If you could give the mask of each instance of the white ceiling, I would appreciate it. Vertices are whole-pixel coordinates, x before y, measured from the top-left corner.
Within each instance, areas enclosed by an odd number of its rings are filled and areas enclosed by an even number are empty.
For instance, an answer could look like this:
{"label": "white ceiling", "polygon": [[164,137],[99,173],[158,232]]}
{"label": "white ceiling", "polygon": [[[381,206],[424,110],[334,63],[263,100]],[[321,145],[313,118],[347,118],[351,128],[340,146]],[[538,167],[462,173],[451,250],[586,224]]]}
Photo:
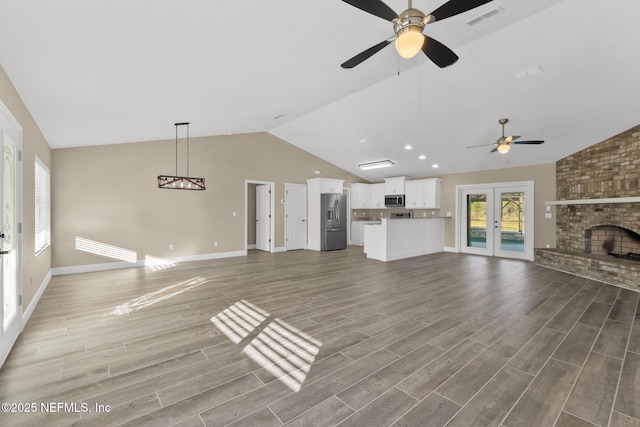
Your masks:
{"label": "white ceiling", "polygon": [[[411,60],[399,59],[392,45],[350,71],[339,68],[342,62],[392,35],[392,24],[337,0],[214,1],[206,0],[0,0],[0,62],[53,148],[167,139],[175,137],[174,122],[191,121],[190,136],[267,131],[372,182],[390,176],[424,177],[457,172],[550,163],[640,123],[640,28],[634,20],[640,13],[638,0],[599,1],[595,0],[496,0],[466,13],[428,26],[424,31],[454,50],[461,59],[449,68],[439,69],[422,54]],[[521,135],[523,139],[544,139],[547,143],[537,146],[517,145],[506,156],[489,152],[492,147],[469,148],[465,146],[494,142],[501,134],[498,118],[509,117],[505,133]],[[362,172],[357,164],[388,158],[396,163],[392,169]],[[496,6],[503,12],[472,27],[465,23]],[[413,6],[429,13],[445,1],[415,0]],[[540,65],[543,73],[516,80],[514,72]],[[406,1],[386,1],[398,13],[406,8]],[[410,152],[402,148],[408,143],[414,147]]]}

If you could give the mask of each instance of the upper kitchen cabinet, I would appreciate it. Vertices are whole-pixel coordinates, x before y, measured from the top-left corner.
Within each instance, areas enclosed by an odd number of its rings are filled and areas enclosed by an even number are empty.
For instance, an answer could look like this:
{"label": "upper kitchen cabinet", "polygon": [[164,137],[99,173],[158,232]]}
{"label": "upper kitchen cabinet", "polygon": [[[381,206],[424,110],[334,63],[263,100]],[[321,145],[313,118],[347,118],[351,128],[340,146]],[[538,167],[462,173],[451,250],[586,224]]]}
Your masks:
{"label": "upper kitchen cabinet", "polygon": [[371,208],[371,185],[362,183],[352,183],[351,186],[351,209],[367,209]]}
{"label": "upper kitchen cabinet", "polygon": [[425,179],[424,182],[424,201],[425,205],[424,208],[433,209],[440,209],[441,189],[441,178]]}
{"label": "upper kitchen cabinet", "polygon": [[332,193],[333,194],[343,194],[343,186],[344,180],[339,179],[325,178],[313,178],[307,180],[308,184],[312,187],[320,194]]}
{"label": "upper kitchen cabinet", "polygon": [[405,207],[409,208],[424,209],[440,209],[440,196],[441,178],[431,178],[433,179],[412,180],[405,183],[406,190]]}
{"label": "upper kitchen cabinet", "polygon": [[370,205],[372,209],[386,209],[385,203],[386,187],[386,183],[380,183],[378,184],[372,184],[370,187],[370,192],[371,201]]}
{"label": "upper kitchen cabinet", "polygon": [[405,181],[406,177],[402,176],[402,177],[385,178],[385,195],[400,195],[405,194]]}

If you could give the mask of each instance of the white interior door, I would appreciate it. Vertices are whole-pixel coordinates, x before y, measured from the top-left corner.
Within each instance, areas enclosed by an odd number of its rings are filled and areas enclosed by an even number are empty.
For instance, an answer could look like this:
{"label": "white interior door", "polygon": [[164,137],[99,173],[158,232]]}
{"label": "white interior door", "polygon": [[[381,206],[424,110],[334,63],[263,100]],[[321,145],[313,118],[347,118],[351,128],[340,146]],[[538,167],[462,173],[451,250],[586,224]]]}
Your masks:
{"label": "white interior door", "polygon": [[21,284],[19,280],[20,250],[20,238],[18,224],[19,203],[18,205],[20,187],[19,182],[18,165],[20,137],[20,132],[11,126],[7,116],[3,116],[0,121],[0,130],[2,162],[0,162],[0,176],[2,180],[0,195],[0,203],[2,214],[0,218],[0,278],[2,290],[0,294],[0,306],[2,321],[2,335],[0,339],[0,365],[4,362],[20,331],[22,319],[22,311],[20,306]]}
{"label": "white interior door", "polygon": [[271,225],[270,186],[271,185],[266,184],[256,186],[256,249],[269,252],[270,250],[271,234],[270,236]]}
{"label": "white interior door", "polygon": [[285,241],[285,246],[286,250],[293,250],[304,249],[306,246],[306,236],[307,232],[306,223],[306,186],[299,184],[285,184],[285,228],[286,232]]}
{"label": "white interior door", "polygon": [[533,260],[533,182],[511,183],[459,188],[459,208],[460,214],[458,221],[460,225],[459,242],[461,252],[490,256],[495,256]]}

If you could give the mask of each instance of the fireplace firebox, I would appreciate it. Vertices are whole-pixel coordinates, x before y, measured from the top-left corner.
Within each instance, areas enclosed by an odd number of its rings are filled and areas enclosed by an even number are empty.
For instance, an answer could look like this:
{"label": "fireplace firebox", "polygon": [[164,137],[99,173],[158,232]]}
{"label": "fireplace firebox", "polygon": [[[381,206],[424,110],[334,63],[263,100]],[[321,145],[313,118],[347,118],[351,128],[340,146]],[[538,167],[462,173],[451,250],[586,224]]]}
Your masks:
{"label": "fireplace firebox", "polygon": [[614,225],[601,225],[585,229],[585,253],[596,255],[610,256],[633,260],[640,261],[640,234],[628,229]]}

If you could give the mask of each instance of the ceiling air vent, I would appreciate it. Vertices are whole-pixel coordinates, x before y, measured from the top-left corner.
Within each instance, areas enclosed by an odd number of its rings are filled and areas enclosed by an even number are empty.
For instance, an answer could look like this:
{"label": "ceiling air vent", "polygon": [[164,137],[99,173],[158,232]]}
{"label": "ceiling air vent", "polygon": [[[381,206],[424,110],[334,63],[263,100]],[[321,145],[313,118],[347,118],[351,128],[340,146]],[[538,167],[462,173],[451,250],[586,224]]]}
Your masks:
{"label": "ceiling air vent", "polygon": [[499,7],[498,7],[491,9],[481,15],[474,18],[468,21],[466,24],[471,26],[476,24],[489,18],[498,14],[503,11],[503,9]]}

